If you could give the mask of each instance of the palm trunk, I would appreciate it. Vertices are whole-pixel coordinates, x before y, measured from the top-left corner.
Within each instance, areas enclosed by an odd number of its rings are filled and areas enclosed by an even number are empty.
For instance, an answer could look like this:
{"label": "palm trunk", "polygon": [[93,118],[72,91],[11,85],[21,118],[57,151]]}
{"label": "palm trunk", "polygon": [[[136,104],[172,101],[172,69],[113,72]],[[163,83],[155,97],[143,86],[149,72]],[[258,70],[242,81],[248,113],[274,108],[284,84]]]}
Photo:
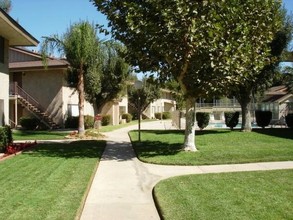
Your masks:
{"label": "palm trunk", "polygon": [[78,75],[78,83],[77,87],[79,102],[78,106],[79,108],[79,121],[78,132],[79,136],[84,136],[85,132],[84,121],[84,77],[83,70],[83,66],[81,63],[80,68]]}
{"label": "palm trunk", "polygon": [[184,146],[184,150],[187,151],[197,151],[195,143],[195,98],[189,97],[186,100],[186,124],[185,133]]}

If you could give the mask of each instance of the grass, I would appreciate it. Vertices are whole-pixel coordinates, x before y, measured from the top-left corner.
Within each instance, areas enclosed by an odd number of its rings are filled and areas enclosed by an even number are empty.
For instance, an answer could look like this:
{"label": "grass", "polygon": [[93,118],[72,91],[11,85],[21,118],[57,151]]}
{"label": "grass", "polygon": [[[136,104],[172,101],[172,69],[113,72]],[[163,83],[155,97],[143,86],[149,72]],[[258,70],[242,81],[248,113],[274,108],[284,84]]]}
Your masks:
{"label": "grass", "polygon": [[197,152],[186,152],[182,150],[182,145],[184,141],[184,133],[181,131],[142,131],[141,136],[142,142],[140,145],[137,141],[137,131],[130,132],[130,136],[136,153],[139,159],[145,162],[160,164],[185,165],[227,164],[272,161],[284,161],[293,160],[293,132],[289,129],[257,129],[252,132],[243,132],[226,130],[222,129],[216,130],[196,131],[196,143],[198,150]]}
{"label": "grass", "polygon": [[65,131],[45,131],[47,130],[41,131],[35,131],[17,130],[13,130],[13,139],[16,140],[60,140],[66,138],[64,137],[70,133],[71,132]]}
{"label": "grass", "polygon": [[293,195],[293,170],[277,170],[275,171],[266,171],[218,174],[192,175],[177,177],[162,181],[155,186],[154,193],[162,218],[166,220],[204,219],[239,219],[243,220],[256,219],[260,220],[293,219],[292,199]]}
{"label": "grass", "polygon": [[[17,130],[13,130],[13,139],[17,141],[20,140],[61,140],[71,133],[70,131],[50,131],[46,130],[40,131]],[[99,132],[103,133],[104,132],[109,132],[122,128],[137,124],[139,122],[136,120],[134,120],[130,122],[125,124],[114,125],[102,126]],[[87,129],[86,134],[92,135],[93,133],[93,136],[97,137],[95,129]],[[142,121],[142,122],[146,122],[153,121],[153,119],[147,119]]]}
{"label": "grass", "polygon": [[[112,125],[102,126],[100,130],[100,132],[109,132],[122,128],[127,127],[129,126],[138,124],[138,120],[133,120],[129,122],[130,123],[116,125]],[[149,122],[157,120],[155,119],[145,119],[140,122],[144,123],[142,122]]]}
{"label": "grass", "polygon": [[97,166],[100,157],[105,147],[105,141],[78,141],[68,144],[40,144],[30,151],[25,152],[12,158],[0,162],[0,171],[1,175],[0,182],[1,189],[0,204],[0,213],[1,219],[56,219],[69,220],[77,218],[80,214],[87,190]]}

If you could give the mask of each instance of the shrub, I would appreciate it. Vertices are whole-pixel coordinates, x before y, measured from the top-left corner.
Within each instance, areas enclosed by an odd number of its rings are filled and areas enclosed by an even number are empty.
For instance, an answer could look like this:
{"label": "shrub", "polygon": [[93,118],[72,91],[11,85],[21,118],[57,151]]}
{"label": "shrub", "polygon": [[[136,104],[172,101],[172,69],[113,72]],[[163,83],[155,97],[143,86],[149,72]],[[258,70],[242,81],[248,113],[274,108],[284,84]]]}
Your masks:
{"label": "shrub", "polygon": [[109,115],[103,115],[102,117],[102,121],[101,122],[102,126],[106,126],[110,124],[111,116]]}
{"label": "shrub", "polygon": [[0,127],[0,152],[5,152],[6,147],[10,144],[12,144],[13,141],[12,136],[12,132],[10,126],[6,125],[4,127]]}
{"label": "shrub", "polygon": [[209,113],[203,112],[197,112],[196,114],[196,118],[198,126],[201,130],[208,126],[210,118],[210,117]]}
{"label": "shrub", "polygon": [[4,152],[7,145],[7,136],[5,130],[5,128],[4,127],[0,127],[0,152]]}
{"label": "shrub", "polygon": [[162,113],[160,112],[156,112],[154,115],[156,119],[161,119],[162,117]]}
{"label": "shrub", "polygon": [[133,116],[132,115],[128,113],[124,113],[123,115],[122,113],[122,119],[126,119],[127,124],[128,123],[132,120]]}
{"label": "shrub", "polygon": [[224,115],[225,119],[225,123],[227,127],[229,127],[232,131],[234,127],[236,127],[239,121],[239,114],[241,113],[237,112],[225,112]]}
{"label": "shrub", "polygon": [[293,128],[293,113],[289,114],[285,117],[285,119],[286,123],[289,128]]}
{"label": "shrub", "polygon": [[32,130],[36,129],[37,125],[38,127],[39,121],[39,120],[35,118],[29,117],[21,117],[20,120],[20,124],[24,129],[28,130]]}
{"label": "shrub", "polygon": [[256,121],[257,125],[260,127],[264,128],[269,125],[272,118],[272,112],[270,111],[255,111]]}
{"label": "shrub", "polygon": [[13,142],[12,131],[10,126],[9,125],[5,125],[4,128],[6,134],[7,140],[7,144],[12,144]]}
{"label": "shrub", "polygon": [[170,119],[171,117],[171,113],[169,112],[163,112],[162,118],[165,119]]}
{"label": "shrub", "polygon": [[69,118],[68,116],[65,122],[65,128],[69,128],[76,129],[78,128],[79,118],[78,116],[70,116]]}
{"label": "shrub", "polygon": [[84,118],[84,123],[85,129],[93,128],[94,126],[94,117],[90,115],[85,115]]}

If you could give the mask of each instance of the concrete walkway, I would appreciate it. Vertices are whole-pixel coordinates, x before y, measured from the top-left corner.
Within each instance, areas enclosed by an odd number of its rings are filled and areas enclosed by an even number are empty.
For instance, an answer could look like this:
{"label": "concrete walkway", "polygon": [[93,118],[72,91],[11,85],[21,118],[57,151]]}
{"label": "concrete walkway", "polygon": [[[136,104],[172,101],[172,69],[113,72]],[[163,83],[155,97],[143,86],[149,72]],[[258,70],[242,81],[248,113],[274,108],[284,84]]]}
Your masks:
{"label": "concrete walkway", "polygon": [[[134,152],[131,146],[128,134],[129,130],[137,129],[136,125],[121,129],[107,133],[107,145],[100,162],[91,187],[80,219],[83,220],[91,220],[95,219],[104,220],[141,220],[160,219],[153,200],[152,193],[153,187],[161,180],[174,176],[190,174],[249,171],[283,169],[293,169],[293,161],[285,162],[277,162],[222,165],[198,166],[167,166],[148,164],[140,162],[136,157]],[[141,129],[172,129],[171,121],[156,121],[154,122],[142,123]]]}

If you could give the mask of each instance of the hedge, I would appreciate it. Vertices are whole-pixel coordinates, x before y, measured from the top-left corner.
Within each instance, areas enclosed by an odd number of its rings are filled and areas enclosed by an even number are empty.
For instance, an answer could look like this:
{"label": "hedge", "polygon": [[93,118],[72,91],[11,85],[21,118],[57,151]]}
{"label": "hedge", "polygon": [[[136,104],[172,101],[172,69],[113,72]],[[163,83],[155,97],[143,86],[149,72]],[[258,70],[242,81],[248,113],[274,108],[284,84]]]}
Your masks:
{"label": "hedge", "polygon": [[20,124],[22,127],[23,128],[27,130],[35,130],[40,123],[38,119],[37,118],[27,117],[21,117],[20,120]]}
{"label": "hedge", "polygon": [[130,113],[124,113],[123,115],[122,113],[122,117],[121,115],[122,119],[126,119],[127,124],[128,123],[131,122],[131,121],[133,117]]}
{"label": "hedge", "polygon": [[286,117],[285,115],[285,120],[287,125],[289,128],[293,128],[293,113],[288,114]]}
{"label": "hedge", "polygon": [[229,127],[232,131],[234,127],[236,127],[239,121],[239,117],[240,113],[238,112],[225,112],[224,115],[225,119],[225,123],[227,127]]}
{"label": "hedge", "polygon": [[272,112],[270,111],[262,111],[258,110],[260,111],[255,111],[256,122],[258,126],[264,128],[269,125],[272,118]]}
{"label": "hedge", "polygon": [[197,112],[196,114],[196,118],[198,126],[202,131],[205,127],[207,127],[208,126],[210,118],[210,114],[205,112]]}

